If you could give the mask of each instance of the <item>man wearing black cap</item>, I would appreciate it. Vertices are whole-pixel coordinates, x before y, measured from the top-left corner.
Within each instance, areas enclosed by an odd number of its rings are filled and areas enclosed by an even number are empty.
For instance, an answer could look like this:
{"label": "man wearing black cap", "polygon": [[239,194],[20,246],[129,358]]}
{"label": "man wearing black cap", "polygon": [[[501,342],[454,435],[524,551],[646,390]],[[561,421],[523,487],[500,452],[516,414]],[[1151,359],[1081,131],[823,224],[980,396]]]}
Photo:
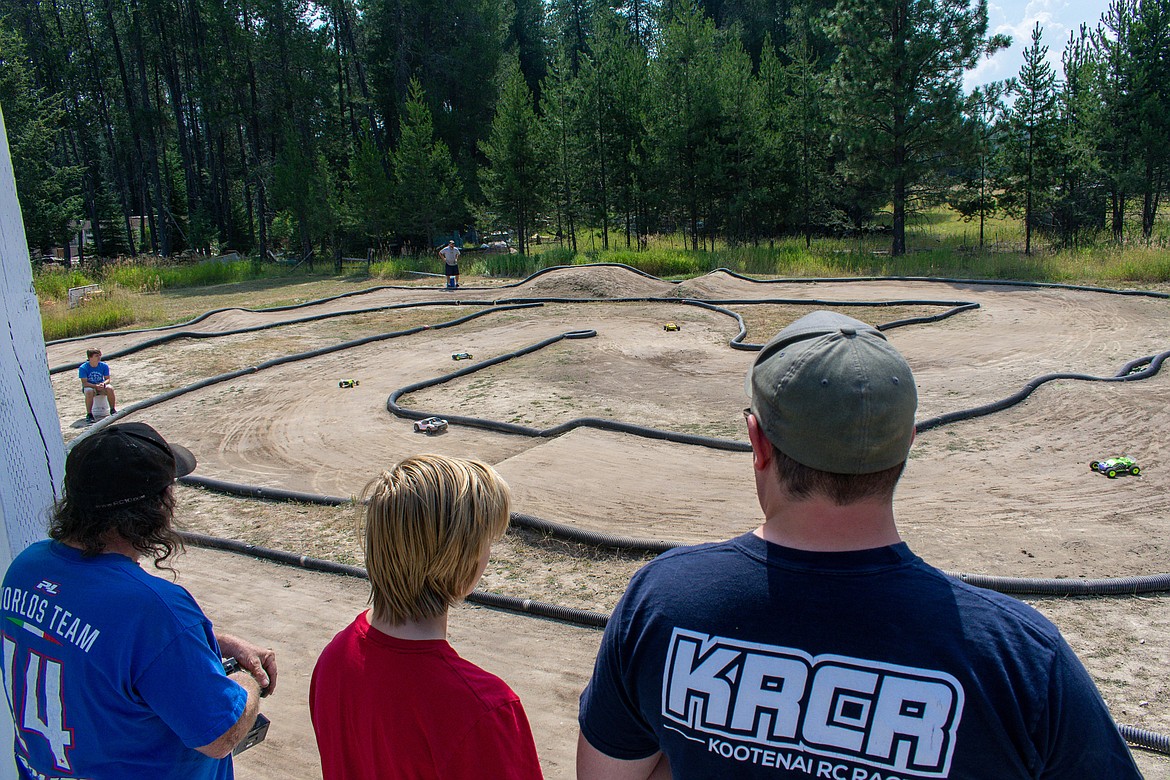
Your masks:
{"label": "man wearing black cap", "polygon": [[[218,634],[187,591],[169,580],[147,574],[137,563],[144,555],[160,569],[181,544],[171,525],[174,508],[172,481],[194,470],[195,457],[185,448],[167,443],[152,427],[141,423],[123,423],[79,440],[67,456],[64,498],[55,506],[48,539],[30,546],[15,559],[4,578],[2,605],[3,674],[14,723],[16,761],[21,778],[233,778],[231,751],[255,722],[260,694],[274,690],[277,671],[273,653],[228,635]],[[220,655],[237,659],[242,671],[226,676]]]}
{"label": "man wearing black cap", "polygon": [[920,780],[928,778],[1141,778],[1094,683],[1055,627],[1035,610],[1014,599],[967,585],[922,562],[901,540],[894,522],[893,495],[913,440],[917,393],[909,365],[878,330],[833,312],[815,312],[788,326],[763,348],[748,375],[746,419],[763,525],[732,541],[671,550],[638,572],[609,620],[591,681],[581,697],[578,778],[829,778],[833,780]]}

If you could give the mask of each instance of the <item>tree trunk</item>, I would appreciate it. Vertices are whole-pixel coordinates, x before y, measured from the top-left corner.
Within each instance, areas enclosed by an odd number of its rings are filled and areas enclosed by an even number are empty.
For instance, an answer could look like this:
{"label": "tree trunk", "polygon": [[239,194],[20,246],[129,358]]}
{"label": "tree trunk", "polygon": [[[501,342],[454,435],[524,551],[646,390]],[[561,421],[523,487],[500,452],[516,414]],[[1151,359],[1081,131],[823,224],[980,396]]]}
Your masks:
{"label": "tree trunk", "polygon": [[1147,154],[1145,169],[1145,180],[1143,190],[1142,225],[1142,232],[1143,238],[1147,243],[1151,240],[1156,213],[1159,190],[1155,183],[1156,176],[1153,162]]}
{"label": "tree trunk", "polygon": [[1111,203],[1112,207],[1111,222],[1112,232],[1115,240],[1118,244],[1122,244],[1124,240],[1124,217],[1126,197],[1124,193],[1119,186],[1115,186],[1111,195]]}
{"label": "tree trunk", "polygon": [[[906,253],[905,230],[907,183],[906,112],[909,107],[901,102],[906,96],[902,65],[895,66],[892,86],[894,106],[892,137],[893,145],[892,173],[893,177],[892,207],[893,211],[892,257],[900,257]],[[905,62],[904,26],[906,10],[899,2],[894,9],[894,18],[891,27],[895,63]]]}

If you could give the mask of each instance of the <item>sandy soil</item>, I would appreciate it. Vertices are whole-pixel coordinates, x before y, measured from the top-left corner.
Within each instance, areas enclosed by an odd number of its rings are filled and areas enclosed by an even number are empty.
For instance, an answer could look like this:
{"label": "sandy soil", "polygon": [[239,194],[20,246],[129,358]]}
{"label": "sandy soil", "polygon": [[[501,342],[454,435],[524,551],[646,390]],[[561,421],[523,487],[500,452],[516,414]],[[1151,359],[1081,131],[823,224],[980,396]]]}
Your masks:
{"label": "sandy soil", "polygon": [[[580,427],[557,438],[508,435],[460,425],[429,439],[386,411],[387,396],[397,388],[442,376],[569,331],[596,329],[596,337],[563,342],[403,397],[398,403],[422,411],[505,421],[542,429],[581,417],[607,418],[665,430],[744,441],[742,378],[755,353],[728,348],[739,322],[682,300],[723,301],[746,322],[748,342],[760,342],[820,300],[874,324],[946,310],[939,302],[977,301],[981,307],[940,322],[893,329],[888,336],[910,361],[919,384],[921,420],[1006,398],[1035,378],[1055,371],[1110,377],[1129,361],[1169,349],[1170,301],[1076,290],[918,282],[751,283],[719,272],[678,286],[615,268],[580,268],[543,275],[519,287],[381,290],[280,313],[223,312],[182,330],[216,333],[326,313],[366,311],[237,335],[180,339],[111,361],[122,408],[211,376],[365,337],[431,327],[252,372],[132,413],[198,454],[200,476],[338,496],[355,496],[379,468],[420,450],[472,456],[492,462],[512,485],[516,511],[583,528],[629,536],[686,541],[727,538],[759,522],[747,455]],[[916,442],[896,503],[901,532],[916,552],[945,570],[1027,577],[1099,578],[1168,572],[1170,469],[1163,443],[1170,434],[1170,370],[1147,380],[1121,383],[1063,380],[1043,385],[1023,403],[996,414],[923,432]],[[282,690],[264,705],[274,721],[268,741],[239,758],[241,778],[319,778],[304,701],[312,663],[321,646],[365,604],[365,583],[274,566],[222,553],[194,551],[179,565],[183,578],[217,624],[278,648],[283,667]],[[509,679],[525,701],[549,778],[571,777],[576,695],[587,678],[600,634],[594,631],[467,606],[452,615],[452,641],[462,653]],[[1169,734],[1170,596],[1030,600],[1061,627],[1092,673],[1119,722]],[[482,588],[599,611],[609,610],[640,558],[608,556],[516,532],[502,542]],[[184,488],[182,518],[190,529],[359,564],[350,510],[230,499]],[[83,407],[74,374],[53,377],[65,436],[76,436]],[[1141,463],[1143,477],[1112,480],[1089,473],[1087,461],[1124,454]],[[1147,778],[1170,778],[1170,758],[1136,751]],[[94,338],[107,353],[161,336],[161,332]],[[50,345],[49,365],[81,361],[84,344]],[[510,310],[495,304],[532,298],[603,299]],[[484,315],[448,328],[442,324],[481,311]],[[341,378],[359,378],[358,388],[339,389]],[[473,361],[451,361],[461,350],[473,353]]]}

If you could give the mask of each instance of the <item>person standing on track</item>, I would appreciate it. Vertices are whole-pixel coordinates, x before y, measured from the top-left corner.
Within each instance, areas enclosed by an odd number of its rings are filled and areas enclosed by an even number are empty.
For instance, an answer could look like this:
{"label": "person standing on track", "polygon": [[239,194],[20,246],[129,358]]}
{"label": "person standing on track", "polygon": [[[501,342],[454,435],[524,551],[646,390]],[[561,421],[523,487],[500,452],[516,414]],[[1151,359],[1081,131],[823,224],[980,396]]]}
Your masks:
{"label": "person standing on track", "polygon": [[447,278],[446,285],[446,289],[454,289],[458,288],[459,267],[458,263],[461,252],[456,246],[454,240],[449,240],[446,246],[438,251],[443,260],[445,267],[444,271]]}
{"label": "person standing on track", "polygon": [[644,778],[839,778],[853,780],[1096,778],[1135,780],[1141,775],[1093,681],[1053,623],[1018,600],[953,579],[915,556],[897,534],[892,500],[914,437],[917,393],[910,367],[880,331],[848,316],[822,311],[803,317],[781,331],[762,349],[746,379],[751,405],[745,412],[756,491],[765,521],[757,530],[729,541],[677,549],[658,557],[635,575],[607,624],[591,680],[580,698],[577,767],[581,780]]}

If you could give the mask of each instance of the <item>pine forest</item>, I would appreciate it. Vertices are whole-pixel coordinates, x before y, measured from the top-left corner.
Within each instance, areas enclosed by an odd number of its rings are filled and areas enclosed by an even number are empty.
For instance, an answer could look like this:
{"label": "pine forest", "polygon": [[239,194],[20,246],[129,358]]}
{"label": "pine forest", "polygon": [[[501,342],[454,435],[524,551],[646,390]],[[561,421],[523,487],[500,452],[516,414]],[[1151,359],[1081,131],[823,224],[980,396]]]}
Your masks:
{"label": "pine forest", "polygon": [[[553,237],[572,248],[587,229],[606,247],[642,247],[653,234],[678,233],[689,249],[881,231],[893,255],[905,254],[907,216],[937,206],[952,208],[974,225],[1005,214],[1024,224],[1027,253],[1037,240],[1070,246],[1088,234],[1124,242],[1153,240],[1170,163],[1170,0],[1119,0],[1064,41],[1047,41],[1039,25],[1025,42],[989,33],[986,0],[626,0],[620,4],[574,0],[5,0],[0,9],[0,96],[32,258],[36,259],[88,222],[95,258],[235,251],[259,257],[418,254],[453,235],[506,233],[521,254],[533,236]],[[1004,46],[1024,52],[1016,77],[964,90],[964,74]]]}

